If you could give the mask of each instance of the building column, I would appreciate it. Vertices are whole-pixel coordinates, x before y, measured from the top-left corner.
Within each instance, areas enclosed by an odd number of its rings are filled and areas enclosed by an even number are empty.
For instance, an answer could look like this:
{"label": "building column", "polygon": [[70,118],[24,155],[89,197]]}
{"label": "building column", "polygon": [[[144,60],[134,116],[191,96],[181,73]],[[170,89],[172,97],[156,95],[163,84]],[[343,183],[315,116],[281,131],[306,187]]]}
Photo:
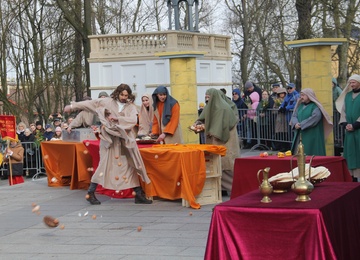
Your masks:
{"label": "building column", "polygon": [[[331,45],[341,45],[342,43],[348,41],[344,38],[322,38],[320,39],[310,39],[285,42],[285,44],[292,48],[300,48],[301,64],[301,76],[302,88],[309,88],[313,89],[318,99],[332,119],[333,117],[332,85],[332,76],[331,72],[332,60]],[[334,141],[333,132],[326,138],[326,156],[334,155]]]}
{"label": "building column", "polygon": [[198,109],[197,104],[197,89],[196,66],[196,58],[204,56],[204,52],[193,52],[186,51],[182,52],[169,52],[156,54],[161,58],[166,58],[170,60],[170,81],[171,95],[180,103],[180,123],[182,128],[182,132],[185,144],[199,143],[199,136],[193,132],[188,130],[188,126],[191,126],[198,117],[197,113]]}

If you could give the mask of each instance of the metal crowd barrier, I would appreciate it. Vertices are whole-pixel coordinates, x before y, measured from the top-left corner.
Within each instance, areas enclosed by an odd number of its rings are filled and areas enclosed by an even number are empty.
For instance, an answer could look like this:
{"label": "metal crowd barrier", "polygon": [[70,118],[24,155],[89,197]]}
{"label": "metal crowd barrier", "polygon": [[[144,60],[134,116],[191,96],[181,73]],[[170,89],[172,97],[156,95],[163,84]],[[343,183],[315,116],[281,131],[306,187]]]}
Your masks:
{"label": "metal crowd barrier", "polygon": [[[32,180],[35,180],[46,174],[41,154],[41,150],[39,146],[34,142],[23,142],[21,143],[24,148],[24,157],[23,166],[24,174],[25,176],[32,175]],[[7,174],[7,164],[3,163],[0,169],[2,177],[3,176]]]}
{"label": "metal crowd barrier", "polygon": [[[263,113],[250,109],[239,109],[239,114],[240,120],[237,126],[238,134],[239,138],[243,143],[250,144],[249,149],[254,150],[258,148],[262,148],[268,150],[280,150],[279,147],[283,147],[283,149],[290,149],[294,134],[289,125],[289,121],[292,115],[292,110],[285,113],[279,113],[277,109],[268,109]],[[40,146],[39,146],[34,142],[22,142],[24,149],[24,171],[25,175],[33,175],[32,180],[35,180],[46,174],[42,158]],[[344,130],[339,124],[340,114],[335,110],[333,113],[333,130],[335,151],[343,148]],[[0,168],[1,175],[4,176],[7,172],[7,165],[3,163],[3,164]]]}
{"label": "metal crowd barrier", "polygon": [[[293,111],[288,111],[284,113],[280,113],[277,109],[268,109],[264,112],[260,112],[252,109],[239,109],[239,116],[240,120],[237,127],[239,139],[242,140],[242,146],[246,145],[249,149],[254,150],[258,148],[261,148],[269,150],[280,150],[279,147],[283,147],[283,149],[290,149],[294,134],[289,124]],[[333,111],[333,127],[334,143],[335,149],[343,149],[344,129],[339,124],[340,115],[337,111]]]}

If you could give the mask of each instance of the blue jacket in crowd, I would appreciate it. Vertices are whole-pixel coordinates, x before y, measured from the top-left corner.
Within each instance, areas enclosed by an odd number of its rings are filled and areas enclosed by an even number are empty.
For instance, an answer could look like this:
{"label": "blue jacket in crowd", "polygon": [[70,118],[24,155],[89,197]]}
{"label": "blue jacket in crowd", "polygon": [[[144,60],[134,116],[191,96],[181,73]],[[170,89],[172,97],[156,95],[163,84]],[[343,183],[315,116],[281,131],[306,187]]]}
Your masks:
{"label": "blue jacket in crowd", "polygon": [[283,102],[280,106],[279,111],[285,112],[287,122],[291,122],[290,121],[292,115],[292,111],[295,107],[296,103],[300,96],[298,92],[295,89],[292,93],[288,93],[285,97]]}

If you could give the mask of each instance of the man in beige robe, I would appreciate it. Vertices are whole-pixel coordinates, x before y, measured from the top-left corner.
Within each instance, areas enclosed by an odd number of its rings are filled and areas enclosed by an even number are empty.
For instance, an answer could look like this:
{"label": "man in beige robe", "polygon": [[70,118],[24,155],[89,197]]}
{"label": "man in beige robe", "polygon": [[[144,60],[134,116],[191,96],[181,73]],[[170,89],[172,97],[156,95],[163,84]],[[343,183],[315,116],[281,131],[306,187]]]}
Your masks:
{"label": "man in beige robe", "polygon": [[132,97],[132,92],[129,86],[125,84],[121,84],[115,90],[110,97],[73,103],[64,108],[65,113],[74,110],[84,110],[97,114],[102,124],[100,128],[100,161],[97,169],[92,177],[91,182],[86,199],[93,205],[101,204],[96,198],[94,193],[98,184],[100,184],[105,188],[114,190],[118,192],[125,189],[133,188],[136,193],[135,198],[135,203],[140,204],[152,204],[151,200],[146,199],[145,195],[140,185],[138,176],[139,174],[144,182],[150,183],[148,176],[135,140],[133,129],[137,122],[137,111],[135,105],[129,101]]}

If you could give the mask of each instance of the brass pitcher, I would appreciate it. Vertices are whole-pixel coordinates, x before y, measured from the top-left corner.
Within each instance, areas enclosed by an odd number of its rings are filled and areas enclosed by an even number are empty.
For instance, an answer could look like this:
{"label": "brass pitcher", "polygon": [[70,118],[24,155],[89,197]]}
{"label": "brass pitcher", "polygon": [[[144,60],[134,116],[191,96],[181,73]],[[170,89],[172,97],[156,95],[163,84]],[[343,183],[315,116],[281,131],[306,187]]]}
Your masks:
{"label": "brass pitcher", "polygon": [[[297,196],[296,201],[304,202],[312,200],[310,199],[309,194],[313,191],[314,187],[313,184],[305,178],[305,162],[306,162],[305,158],[304,147],[301,141],[301,137],[300,136],[300,141],[298,147],[298,153],[293,157],[297,157],[298,166],[299,172],[299,176],[297,181],[292,185],[292,189]],[[311,168],[312,156],[309,166],[309,179],[310,181],[311,175]]]}
{"label": "brass pitcher", "polygon": [[[264,196],[261,201],[263,203],[269,203],[272,201],[269,197],[268,195],[269,195],[272,193],[273,189],[272,185],[270,184],[268,180],[268,176],[270,169],[268,166],[267,168],[258,171],[257,174],[257,178],[260,186],[259,187],[260,193]],[[263,178],[262,182],[260,182],[260,178],[259,176],[261,172],[263,176]]]}

